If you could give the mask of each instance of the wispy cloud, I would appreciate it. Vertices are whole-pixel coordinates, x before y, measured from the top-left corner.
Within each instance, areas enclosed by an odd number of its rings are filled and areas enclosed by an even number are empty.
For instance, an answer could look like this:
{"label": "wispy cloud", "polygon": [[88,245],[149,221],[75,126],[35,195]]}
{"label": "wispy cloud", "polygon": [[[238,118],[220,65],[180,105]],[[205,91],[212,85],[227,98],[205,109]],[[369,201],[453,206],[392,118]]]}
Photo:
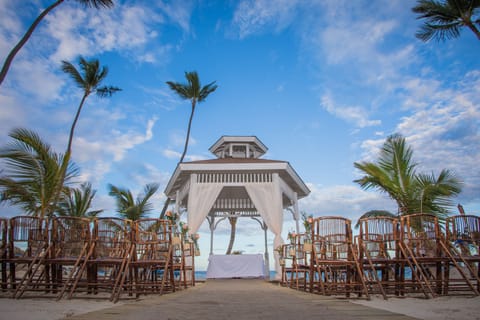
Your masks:
{"label": "wispy cloud", "polygon": [[64,6],[47,17],[47,25],[43,36],[51,36],[56,48],[51,57],[53,61],[70,60],[79,55],[92,55],[112,50],[130,52],[132,57],[141,56],[143,61],[155,61],[154,52],[144,52],[147,43],[159,36],[153,25],[163,22],[161,16],[146,7],[140,6],[119,5],[111,10],[102,10],[95,15],[77,6]]}
{"label": "wispy cloud", "polygon": [[370,126],[376,126],[381,124],[381,120],[369,120],[367,113],[362,107],[356,106],[345,106],[337,105],[329,94],[325,94],[321,100],[321,105],[325,110],[331,114],[352,124],[359,128],[362,128]]}
{"label": "wispy cloud", "polygon": [[284,0],[276,1],[274,2],[266,0],[255,1],[255,0],[240,1],[235,11],[232,23],[232,27],[237,33],[240,39],[247,37],[254,34],[264,32],[267,27],[272,28],[276,31],[280,31],[287,27],[294,19],[297,6],[301,3],[300,1]]}

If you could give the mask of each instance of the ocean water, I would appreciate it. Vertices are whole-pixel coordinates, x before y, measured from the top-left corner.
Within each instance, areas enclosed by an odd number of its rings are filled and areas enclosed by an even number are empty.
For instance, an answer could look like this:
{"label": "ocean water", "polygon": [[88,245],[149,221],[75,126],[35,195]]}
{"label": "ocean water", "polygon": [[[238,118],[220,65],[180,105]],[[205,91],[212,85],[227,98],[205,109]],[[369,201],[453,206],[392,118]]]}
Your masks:
{"label": "ocean water", "polygon": [[[196,280],[206,280],[206,271],[195,271],[195,276]],[[270,279],[274,279],[276,272],[274,271],[270,271]]]}

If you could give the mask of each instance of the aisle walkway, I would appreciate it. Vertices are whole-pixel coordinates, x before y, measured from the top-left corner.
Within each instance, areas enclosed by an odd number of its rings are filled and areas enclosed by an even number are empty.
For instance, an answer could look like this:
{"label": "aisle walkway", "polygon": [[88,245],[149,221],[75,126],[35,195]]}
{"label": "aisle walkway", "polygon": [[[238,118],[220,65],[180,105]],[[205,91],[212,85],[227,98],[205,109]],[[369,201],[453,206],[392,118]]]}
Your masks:
{"label": "aisle walkway", "polygon": [[205,283],[200,283],[196,287],[174,293],[161,296],[149,296],[139,301],[134,301],[113,307],[67,318],[76,320],[85,319],[105,320],[122,319],[142,320],[193,319],[197,320],[206,319],[263,319],[290,319],[367,320],[402,320],[415,319],[410,317],[351,303],[345,300],[320,296],[293,290],[260,280],[246,279],[230,279],[226,280],[209,280]]}

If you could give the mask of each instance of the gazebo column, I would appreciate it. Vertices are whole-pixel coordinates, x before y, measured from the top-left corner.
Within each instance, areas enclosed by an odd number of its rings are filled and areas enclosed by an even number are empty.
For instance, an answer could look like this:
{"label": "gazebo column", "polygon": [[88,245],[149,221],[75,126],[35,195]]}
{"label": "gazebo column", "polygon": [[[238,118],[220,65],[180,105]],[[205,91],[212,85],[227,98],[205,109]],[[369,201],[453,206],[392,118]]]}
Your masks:
{"label": "gazebo column", "polygon": [[257,221],[261,226],[261,227],[264,231],[264,243],[265,247],[264,258],[265,259],[264,264],[264,271],[265,277],[268,281],[270,279],[269,260],[268,243],[267,232],[268,228],[265,222],[255,217],[250,217],[253,219]]}
{"label": "gazebo column", "polygon": [[224,217],[220,218],[215,224],[215,213],[212,212],[211,214],[207,216],[207,218],[209,225],[210,233],[211,231],[210,238],[210,255],[214,254],[213,253],[213,248],[214,232],[220,222],[226,219],[226,217]]}

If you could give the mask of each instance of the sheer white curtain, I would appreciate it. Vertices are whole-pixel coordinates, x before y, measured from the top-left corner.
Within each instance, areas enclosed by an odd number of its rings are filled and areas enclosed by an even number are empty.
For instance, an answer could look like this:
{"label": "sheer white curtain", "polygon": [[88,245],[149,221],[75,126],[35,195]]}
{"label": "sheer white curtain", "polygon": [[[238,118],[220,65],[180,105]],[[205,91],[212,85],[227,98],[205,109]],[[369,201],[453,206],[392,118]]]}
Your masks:
{"label": "sheer white curtain", "polygon": [[208,214],[214,203],[221,191],[223,186],[219,184],[203,183],[191,183],[188,200],[187,206],[188,216],[188,220],[189,232],[192,234],[196,233],[203,222],[206,218]]}
{"label": "sheer white curtain", "polygon": [[[273,183],[257,183],[245,184],[245,187],[250,198],[269,229],[274,233],[274,249],[283,244],[283,240],[281,235],[283,224],[282,194],[277,180],[274,179]],[[275,263],[276,277],[277,279],[281,277],[281,268],[279,261],[278,253],[274,250]]]}

